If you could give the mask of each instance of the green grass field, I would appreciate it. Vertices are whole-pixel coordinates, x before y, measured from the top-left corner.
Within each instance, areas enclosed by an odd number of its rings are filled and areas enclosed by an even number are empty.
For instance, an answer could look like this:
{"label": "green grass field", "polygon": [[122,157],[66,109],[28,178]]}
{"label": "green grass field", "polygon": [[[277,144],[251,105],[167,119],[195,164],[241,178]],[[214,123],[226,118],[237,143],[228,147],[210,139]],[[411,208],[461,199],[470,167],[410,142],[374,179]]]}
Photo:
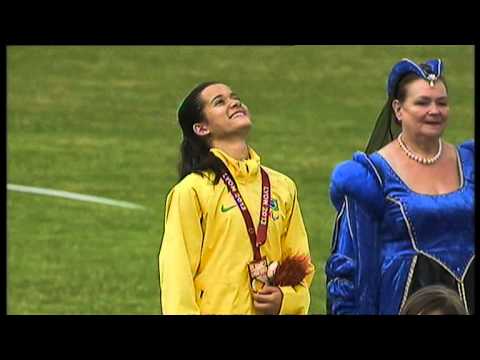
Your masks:
{"label": "green grass field", "polygon": [[207,80],[217,80],[230,85],[250,108],[254,125],[249,143],[260,155],[264,164],[288,175],[295,181],[317,271],[312,285],[310,314],[325,314],[325,286],[324,265],[329,253],[334,213],[328,194],[329,177],[336,163],[350,158],[355,150],[363,150],[378,114],[385,101],[386,77],[394,63],[404,57],[419,61],[439,57],[444,60],[450,100],[450,123],[445,135],[447,142],[458,143],[474,137],[474,46],[339,46],[257,47],[134,47],[103,47],[8,46],[7,51],[7,183],[76,192],[136,203],[148,208],[144,211],[11,191],[7,193],[7,245],[8,257],[7,310],[9,314],[160,314],[158,267],[158,253],[162,237],[165,196],[177,180],[176,167],[181,134],[176,119],[176,110],[180,101],[195,84]]}

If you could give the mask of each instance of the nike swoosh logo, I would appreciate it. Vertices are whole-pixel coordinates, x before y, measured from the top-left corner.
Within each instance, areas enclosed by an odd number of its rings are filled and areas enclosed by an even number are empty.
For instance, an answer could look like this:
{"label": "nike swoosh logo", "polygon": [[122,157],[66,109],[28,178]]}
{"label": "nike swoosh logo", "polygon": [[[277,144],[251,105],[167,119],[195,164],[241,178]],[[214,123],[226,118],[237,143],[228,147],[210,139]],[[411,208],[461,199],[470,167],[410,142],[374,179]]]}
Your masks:
{"label": "nike swoosh logo", "polygon": [[225,208],[222,203],[221,210],[222,212],[226,212],[236,207],[236,205],[235,205]]}

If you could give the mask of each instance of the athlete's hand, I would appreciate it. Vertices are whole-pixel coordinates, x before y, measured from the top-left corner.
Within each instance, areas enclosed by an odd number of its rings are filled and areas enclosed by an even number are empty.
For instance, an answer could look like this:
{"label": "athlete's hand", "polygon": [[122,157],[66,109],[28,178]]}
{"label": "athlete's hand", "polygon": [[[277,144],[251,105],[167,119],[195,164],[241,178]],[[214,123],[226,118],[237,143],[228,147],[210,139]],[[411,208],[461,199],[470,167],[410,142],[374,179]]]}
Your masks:
{"label": "athlete's hand", "polygon": [[280,311],[282,303],[283,298],[283,294],[279,287],[265,285],[259,292],[253,292],[254,306],[257,312],[261,314],[268,315],[278,315]]}

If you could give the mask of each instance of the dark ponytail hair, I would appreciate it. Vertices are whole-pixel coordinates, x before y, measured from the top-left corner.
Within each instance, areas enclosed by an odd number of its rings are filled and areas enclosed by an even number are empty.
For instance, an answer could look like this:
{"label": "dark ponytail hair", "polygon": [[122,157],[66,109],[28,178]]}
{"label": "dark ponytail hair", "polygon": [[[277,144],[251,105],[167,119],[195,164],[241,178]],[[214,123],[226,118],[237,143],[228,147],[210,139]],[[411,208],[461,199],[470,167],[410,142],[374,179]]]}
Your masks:
{"label": "dark ponytail hair", "polygon": [[467,312],[457,292],[442,285],[431,285],[420,289],[414,293],[409,297],[400,313],[402,315],[418,315],[423,314],[427,315],[433,312],[438,311],[446,315],[466,315]]}
{"label": "dark ponytail hair", "polygon": [[210,82],[204,82],[196,86],[187,96],[181,104],[178,110],[178,120],[182,130],[183,138],[180,148],[180,159],[178,167],[179,181],[192,172],[202,175],[203,171],[212,170],[215,175],[214,183],[217,184],[220,178],[221,172],[223,168],[223,162],[210,152],[210,146],[206,140],[193,132],[193,125],[204,120],[204,104],[200,96],[202,91],[207,87],[214,84],[219,84],[219,82]]}

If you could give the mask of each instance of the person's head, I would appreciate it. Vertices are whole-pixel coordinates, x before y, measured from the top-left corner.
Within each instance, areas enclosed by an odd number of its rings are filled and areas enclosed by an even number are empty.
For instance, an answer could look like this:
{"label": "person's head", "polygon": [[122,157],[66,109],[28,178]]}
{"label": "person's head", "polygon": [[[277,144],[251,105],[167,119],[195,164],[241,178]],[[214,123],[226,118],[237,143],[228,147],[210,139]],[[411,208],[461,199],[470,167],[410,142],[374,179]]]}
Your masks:
{"label": "person's head", "polygon": [[408,298],[400,314],[405,315],[466,315],[467,313],[465,308],[458,294],[453,290],[441,285],[430,285],[432,286],[427,286],[417,291]]}
{"label": "person's head", "polygon": [[[446,83],[441,73],[441,65],[440,60],[432,60],[429,62],[418,66],[419,70],[406,60],[402,60],[407,63],[407,68],[404,73],[398,76],[392,75],[391,103],[393,119],[401,126],[403,132],[414,135],[428,137],[437,137],[441,136],[447,124],[449,110],[447,88]],[[422,73],[418,73],[421,69]]]}
{"label": "person's head", "polygon": [[200,172],[204,170],[213,170],[217,176],[217,182],[219,174],[219,166],[218,159],[209,151],[212,146],[221,141],[232,141],[236,139],[246,139],[251,125],[250,115],[247,107],[241,103],[239,98],[227,85],[213,81],[199,84],[188,94],[178,109],[178,120],[182,129],[183,137],[181,148],[181,158],[179,166],[180,179],[192,172]]}
{"label": "person's head", "polygon": [[394,65],[388,77],[387,84],[387,91],[388,99],[382,111],[378,117],[375,127],[370,137],[366,152],[371,153],[379,149],[395,138],[401,131],[417,137],[438,137],[442,135],[447,123],[449,109],[448,104],[447,86],[443,74],[443,62],[439,59],[429,60],[419,65],[408,59],[403,59]]}

